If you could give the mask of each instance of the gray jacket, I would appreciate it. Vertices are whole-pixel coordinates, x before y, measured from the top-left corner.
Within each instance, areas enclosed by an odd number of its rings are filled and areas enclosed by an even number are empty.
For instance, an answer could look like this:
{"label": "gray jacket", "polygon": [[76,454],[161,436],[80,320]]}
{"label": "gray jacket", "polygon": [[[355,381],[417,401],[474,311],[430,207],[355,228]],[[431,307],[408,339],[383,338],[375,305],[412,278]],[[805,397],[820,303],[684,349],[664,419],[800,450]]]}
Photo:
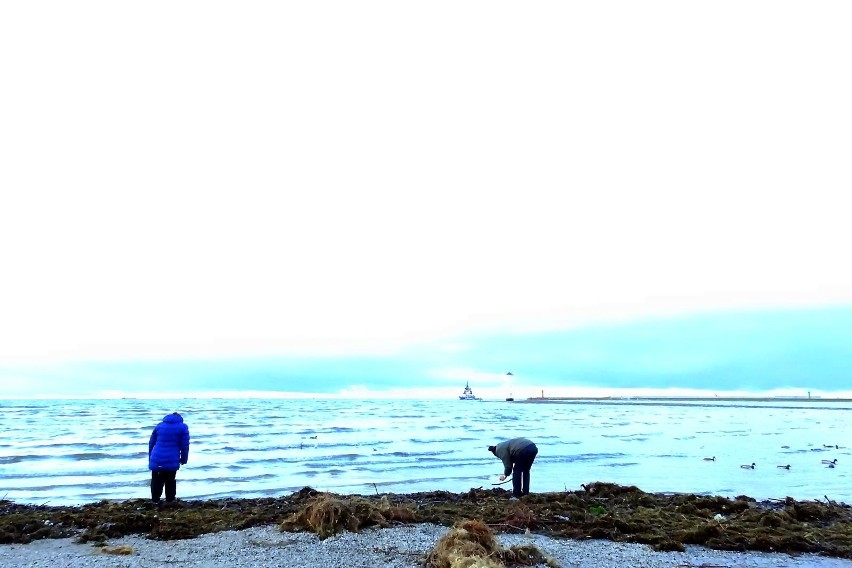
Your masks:
{"label": "gray jacket", "polygon": [[494,454],[501,459],[504,465],[504,475],[509,476],[512,472],[512,468],[518,454],[525,448],[534,443],[525,438],[515,438],[496,444]]}

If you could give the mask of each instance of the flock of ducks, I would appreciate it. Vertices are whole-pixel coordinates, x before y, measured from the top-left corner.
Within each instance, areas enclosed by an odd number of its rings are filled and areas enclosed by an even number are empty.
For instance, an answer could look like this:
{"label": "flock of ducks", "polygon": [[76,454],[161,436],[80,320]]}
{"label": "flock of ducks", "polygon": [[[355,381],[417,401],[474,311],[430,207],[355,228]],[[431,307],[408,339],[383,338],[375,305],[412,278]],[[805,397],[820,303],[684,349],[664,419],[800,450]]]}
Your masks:
{"label": "flock of ducks", "polygon": [[[835,468],[837,462],[837,458],[830,460],[824,459],[820,462],[828,468]],[[756,469],[756,463],[752,463],[750,464],[746,464],[740,465],[740,468],[745,469]],[[776,466],[777,468],[789,470],[792,468],[788,463],[787,465],[780,465]],[[702,459],[705,461],[716,461],[716,457],[715,456],[711,457],[706,457]]]}

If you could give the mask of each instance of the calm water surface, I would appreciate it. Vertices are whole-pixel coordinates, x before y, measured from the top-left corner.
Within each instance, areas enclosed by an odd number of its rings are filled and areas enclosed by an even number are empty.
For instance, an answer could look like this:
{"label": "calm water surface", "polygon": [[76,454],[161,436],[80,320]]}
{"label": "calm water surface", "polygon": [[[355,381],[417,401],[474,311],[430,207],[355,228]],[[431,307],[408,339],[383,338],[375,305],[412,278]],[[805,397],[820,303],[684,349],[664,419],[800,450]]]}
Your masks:
{"label": "calm water surface", "polygon": [[[178,498],[278,496],[306,487],[341,493],[407,492],[439,490],[459,492],[496,483],[502,464],[486,450],[487,446],[516,435],[533,439],[540,449],[532,473],[532,491],[574,490],[591,481],[608,481],[656,492],[680,492],[764,498],[831,499],[852,504],[852,458],[847,443],[852,406],[848,403],[816,402],[789,403],[697,402],[670,404],[639,402],[560,403],[554,404],[490,401],[184,399],[176,401],[122,399],[100,400],[0,401],[0,498],[33,503],[70,504],[148,496],[147,443],[151,430],[167,412],[180,411],[189,426],[192,438],[189,464],[178,473]],[[837,459],[834,469],[821,461]],[[753,463],[755,469],[742,469],[740,465]]]}

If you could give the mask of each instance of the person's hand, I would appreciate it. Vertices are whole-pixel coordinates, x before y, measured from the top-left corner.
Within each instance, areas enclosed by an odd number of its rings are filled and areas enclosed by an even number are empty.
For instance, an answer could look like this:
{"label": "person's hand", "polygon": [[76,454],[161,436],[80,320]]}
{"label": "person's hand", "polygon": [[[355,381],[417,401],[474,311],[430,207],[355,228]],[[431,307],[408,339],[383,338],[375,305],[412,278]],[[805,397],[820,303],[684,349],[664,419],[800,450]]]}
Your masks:
{"label": "person's hand", "polygon": [[504,481],[506,478],[506,476],[504,475],[500,475],[499,478],[500,481]]}

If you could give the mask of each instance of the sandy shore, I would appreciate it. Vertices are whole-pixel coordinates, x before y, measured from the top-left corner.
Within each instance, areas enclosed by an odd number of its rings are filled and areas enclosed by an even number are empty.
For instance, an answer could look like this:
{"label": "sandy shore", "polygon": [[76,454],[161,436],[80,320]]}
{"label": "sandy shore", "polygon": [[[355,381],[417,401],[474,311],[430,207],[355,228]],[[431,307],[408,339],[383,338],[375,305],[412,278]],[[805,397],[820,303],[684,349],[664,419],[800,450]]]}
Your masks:
{"label": "sandy shore", "polygon": [[[430,524],[414,524],[385,529],[370,529],[358,534],[345,533],[320,541],[314,533],[281,533],[276,526],[255,527],[241,531],[228,531],[203,535],[189,540],[163,541],[148,540],[141,536],[127,536],[109,541],[108,546],[128,545],[133,549],[131,555],[111,555],[90,544],[76,544],[70,539],[39,540],[28,544],[0,545],[0,567],[151,567],[167,565],[186,567],[226,566],[233,567],[321,567],[373,568],[381,566],[393,568],[420,568],[423,556],[448,529]],[[754,552],[738,553],[712,550],[688,545],[686,552],[654,552],[647,545],[619,543],[603,540],[561,540],[533,534],[529,535],[497,535],[503,547],[523,543],[533,544],[564,567],[613,566],[636,568],[715,568],[719,567],[800,568],[850,568],[852,561],[811,555],[792,555]]]}

